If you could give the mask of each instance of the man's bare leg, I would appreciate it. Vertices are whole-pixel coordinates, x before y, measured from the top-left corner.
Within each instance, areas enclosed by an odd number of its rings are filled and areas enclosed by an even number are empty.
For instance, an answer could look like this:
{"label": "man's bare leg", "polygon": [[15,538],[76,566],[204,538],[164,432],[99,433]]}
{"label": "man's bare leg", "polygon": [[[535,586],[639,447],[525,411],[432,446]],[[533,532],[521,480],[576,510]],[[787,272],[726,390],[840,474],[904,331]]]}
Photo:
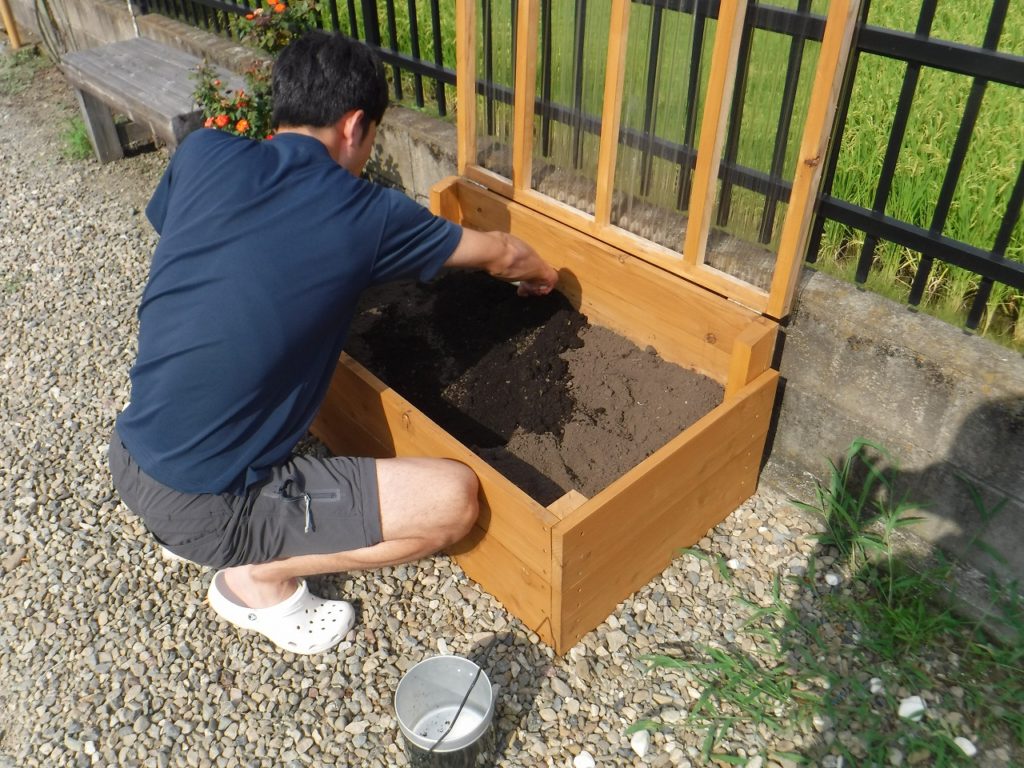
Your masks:
{"label": "man's bare leg", "polygon": [[346,552],[291,557],[266,563],[223,569],[224,580],[236,599],[251,608],[269,607],[283,601],[295,591],[298,577],[335,572],[372,569],[421,559],[458,541],[470,531],[478,513],[478,482],[474,473],[462,463],[444,459],[414,458],[381,459],[376,462],[383,541],[376,545]]}

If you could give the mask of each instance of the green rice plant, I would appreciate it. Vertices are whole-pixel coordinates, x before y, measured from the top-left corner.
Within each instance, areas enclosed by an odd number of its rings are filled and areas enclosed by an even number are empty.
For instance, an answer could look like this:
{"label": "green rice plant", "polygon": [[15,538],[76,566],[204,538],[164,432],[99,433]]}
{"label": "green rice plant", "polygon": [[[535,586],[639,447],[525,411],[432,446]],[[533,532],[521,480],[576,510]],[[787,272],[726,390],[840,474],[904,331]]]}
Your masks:
{"label": "green rice plant", "polygon": [[[1024,119],[1024,91],[991,82],[985,90],[981,109],[942,234],[983,249],[991,248],[1018,171],[1020,160],[1019,132],[1015,129]],[[923,68],[885,211],[891,216],[928,229],[972,81],[965,76]],[[876,56],[861,54],[832,192],[838,197],[864,207],[871,208],[906,64]],[[981,282],[977,276],[953,266],[937,265],[920,307],[960,326]],[[981,45],[992,6],[987,0],[969,0],[939,4],[931,36],[971,45]],[[986,304],[979,331],[1015,348],[1024,349],[1024,293],[998,284]],[[857,243],[863,236],[844,227],[827,227],[817,259],[821,269],[846,279],[853,274],[847,260],[860,256]],[[901,285],[909,285],[921,255],[898,247],[878,251],[875,280],[868,279],[869,290],[894,278]],[[868,23],[909,32],[915,27],[919,5],[903,0],[873,0]],[[1000,49],[1020,56],[1024,51],[1024,15],[1011,8],[1000,43]],[[1020,222],[1012,235],[1005,257],[1024,262],[1024,222]],[[903,302],[907,294],[901,287],[891,286],[880,292]]]}
{"label": "green rice plant", "polygon": [[93,157],[93,148],[84,122],[81,118],[76,116],[68,121],[68,125],[62,134],[61,139],[63,154],[68,160],[82,161]]}
{"label": "green rice plant", "polygon": [[[1015,585],[1005,586],[992,579],[993,600],[1008,629],[997,642],[986,632],[981,620],[956,613],[949,604],[951,564],[942,559],[921,564],[904,560],[895,553],[895,532],[912,522],[905,513],[912,505],[891,501],[895,464],[883,447],[857,439],[839,463],[830,463],[828,480],[818,485],[813,503],[794,502],[822,519],[821,552],[837,558],[829,570],[842,566],[848,576],[842,588],[825,586],[817,573],[818,554],[811,557],[803,576],[775,577],[769,595],[748,599],[733,580],[737,603],[747,616],[742,631],[752,642],[690,647],[677,655],[651,654],[639,658],[650,671],[673,670],[700,692],[684,726],[702,728],[704,756],[724,764],[742,764],[753,756],[732,754],[729,746],[734,730],[757,728],[763,737],[762,757],[819,766],[825,756],[841,757],[851,765],[890,765],[896,759],[924,765],[962,765],[968,760],[954,739],[967,733],[984,749],[1001,745],[1019,759],[1024,749],[1024,606]],[[916,721],[898,716],[901,699],[909,692],[932,690],[923,717]],[[985,506],[979,491],[966,484],[983,523],[976,538],[1005,505]],[[634,723],[629,731],[666,728],[652,715]],[[806,746],[797,752],[777,750],[776,744],[790,742],[799,734]],[[689,554],[724,568],[720,557],[688,549]]]}
{"label": "green rice plant", "polygon": [[[417,20],[417,40],[422,60],[434,61],[435,51],[431,17],[431,5],[429,0],[408,0],[394,3],[394,39],[383,11],[383,4],[379,4],[377,18],[383,48],[397,51],[412,56],[411,6]],[[439,0],[440,42],[441,64],[447,68],[454,70],[456,66],[455,0]],[[413,96],[417,76],[412,73],[386,66],[387,76],[394,86],[396,76],[403,95],[401,102],[406,107],[415,107]],[[355,28],[353,29],[346,9],[339,3],[338,23],[341,32],[355,37],[363,37],[365,22],[362,3],[356,3],[355,8]],[[437,110],[433,85],[424,83],[424,109],[436,114]],[[330,29],[333,23],[328,4],[318,3],[322,27]],[[455,87],[444,85],[446,102],[449,106],[448,118],[452,120],[454,113]]]}

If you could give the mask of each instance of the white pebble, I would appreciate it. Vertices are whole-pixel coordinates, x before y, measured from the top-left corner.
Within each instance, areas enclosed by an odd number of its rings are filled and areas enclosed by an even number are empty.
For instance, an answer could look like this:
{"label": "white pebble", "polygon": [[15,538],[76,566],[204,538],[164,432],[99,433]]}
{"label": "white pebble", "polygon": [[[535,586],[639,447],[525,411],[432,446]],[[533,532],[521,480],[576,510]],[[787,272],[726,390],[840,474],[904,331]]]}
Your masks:
{"label": "white pebble", "polygon": [[954,742],[961,751],[968,757],[974,757],[978,751],[975,745],[967,738],[961,736],[955,738]]}
{"label": "white pebble", "polygon": [[831,586],[837,586],[841,583],[841,579],[839,575],[833,572],[829,572],[824,577],[827,584]]}
{"label": "white pebble", "polygon": [[444,638],[439,638],[437,642],[438,650],[441,655],[448,655],[449,651],[447,643]]}
{"label": "white pebble", "polygon": [[573,758],[573,768],[596,768],[596,763],[594,758],[588,751],[584,750]]}
{"label": "white pebble", "polygon": [[650,733],[645,730],[641,730],[634,733],[630,740],[630,745],[634,752],[640,757],[644,757],[648,750],[650,743]]}
{"label": "white pebble", "polygon": [[881,679],[877,677],[872,677],[869,682],[869,690],[872,695],[879,695],[884,693],[885,689]]}
{"label": "white pebble", "polygon": [[903,699],[900,703],[898,711],[899,717],[917,722],[921,720],[926,707],[925,703],[921,697],[915,695]]}
{"label": "white pebble", "polygon": [[763,756],[757,755],[752,758],[745,764],[745,768],[762,768],[763,764]]}
{"label": "white pebble", "polygon": [[731,570],[736,570],[741,568],[741,563],[737,558],[732,558],[727,561],[727,565]]}

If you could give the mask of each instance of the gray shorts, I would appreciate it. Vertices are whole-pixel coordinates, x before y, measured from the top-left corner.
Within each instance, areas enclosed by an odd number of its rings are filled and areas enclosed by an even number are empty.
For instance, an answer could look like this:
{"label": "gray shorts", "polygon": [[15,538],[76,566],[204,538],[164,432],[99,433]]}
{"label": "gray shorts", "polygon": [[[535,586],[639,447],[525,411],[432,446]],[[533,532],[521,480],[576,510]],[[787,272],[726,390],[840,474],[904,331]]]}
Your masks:
{"label": "gray shorts", "polygon": [[115,430],[109,448],[109,463],[114,486],[127,506],[141,518],[158,543],[188,560],[217,568],[264,562],[294,556],[349,551],[381,543],[382,539],[375,460],[369,458],[293,456],[287,463],[275,468],[267,481],[250,487],[244,495],[182,493],[165,486],[146,474],[132,459]]}

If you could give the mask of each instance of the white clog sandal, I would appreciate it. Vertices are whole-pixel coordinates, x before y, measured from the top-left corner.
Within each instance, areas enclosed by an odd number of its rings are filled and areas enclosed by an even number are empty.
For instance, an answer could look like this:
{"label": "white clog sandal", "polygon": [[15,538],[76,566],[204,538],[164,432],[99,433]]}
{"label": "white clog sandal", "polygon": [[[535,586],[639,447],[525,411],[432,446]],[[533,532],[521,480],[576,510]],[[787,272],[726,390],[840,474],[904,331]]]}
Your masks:
{"label": "white clog sandal", "polygon": [[256,609],[246,607],[227,596],[222,572],[217,571],[211,581],[208,593],[208,600],[212,608],[220,617],[239,628],[257,631],[284,650],[299,654],[313,654],[325,651],[339,643],[354,625],[355,613],[352,605],[344,601],[323,599],[309,593],[306,580],[302,579],[294,594],[282,602],[268,608]]}

